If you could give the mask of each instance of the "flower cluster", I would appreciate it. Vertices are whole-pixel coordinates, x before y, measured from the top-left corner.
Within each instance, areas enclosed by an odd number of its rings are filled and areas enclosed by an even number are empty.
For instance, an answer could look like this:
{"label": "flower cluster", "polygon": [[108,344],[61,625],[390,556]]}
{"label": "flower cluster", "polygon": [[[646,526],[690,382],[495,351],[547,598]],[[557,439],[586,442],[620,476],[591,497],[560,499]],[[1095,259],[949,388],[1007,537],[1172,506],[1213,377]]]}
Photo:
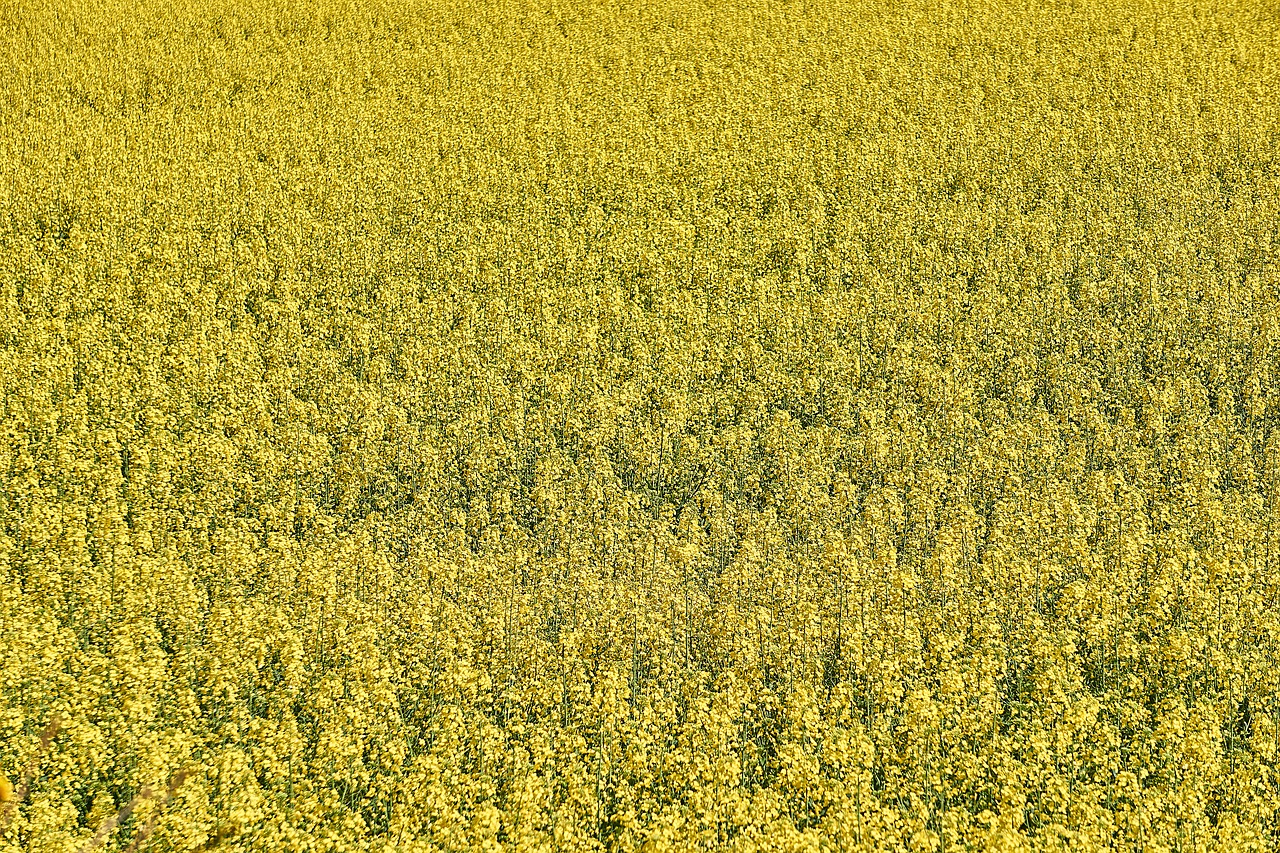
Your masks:
{"label": "flower cluster", "polygon": [[0,15],[0,501],[0,851],[32,851],[999,850],[1266,850],[1280,843],[1280,65],[1266,4],[1179,2],[595,2],[511,0],[108,2],[14,0]]}

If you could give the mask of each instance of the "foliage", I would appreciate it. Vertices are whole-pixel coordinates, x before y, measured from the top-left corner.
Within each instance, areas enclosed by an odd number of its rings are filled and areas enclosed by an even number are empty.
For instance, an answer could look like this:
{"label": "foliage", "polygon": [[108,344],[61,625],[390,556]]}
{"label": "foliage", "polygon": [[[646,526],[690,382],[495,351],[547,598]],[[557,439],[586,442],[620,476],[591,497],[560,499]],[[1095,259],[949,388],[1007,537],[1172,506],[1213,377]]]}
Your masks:
{"label": "foliage", "polygon": [[1279,514],[1280,488],[1280,65],[1275,8],[1254,2],[763,2],[527,3],[522,0],[105,2],[11,0],[0,17],[0,767],[7,776],[2,850],[73,851],[99,842],[112,850],[1263,850],[1280,846]]}

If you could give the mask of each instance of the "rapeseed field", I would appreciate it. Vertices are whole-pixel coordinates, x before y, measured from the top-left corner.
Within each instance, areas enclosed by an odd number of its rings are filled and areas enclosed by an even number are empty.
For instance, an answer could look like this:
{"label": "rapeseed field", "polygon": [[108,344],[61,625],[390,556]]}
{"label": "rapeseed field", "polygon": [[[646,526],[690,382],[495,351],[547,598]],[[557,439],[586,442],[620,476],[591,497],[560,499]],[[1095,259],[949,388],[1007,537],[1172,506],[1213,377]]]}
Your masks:
{"label": "rapeseed field", "polygon": [[1275,851],[1280,843],[1280,6],[1243,0],[596,0],[3,0],[0,25],[0,851],[741,851]]}

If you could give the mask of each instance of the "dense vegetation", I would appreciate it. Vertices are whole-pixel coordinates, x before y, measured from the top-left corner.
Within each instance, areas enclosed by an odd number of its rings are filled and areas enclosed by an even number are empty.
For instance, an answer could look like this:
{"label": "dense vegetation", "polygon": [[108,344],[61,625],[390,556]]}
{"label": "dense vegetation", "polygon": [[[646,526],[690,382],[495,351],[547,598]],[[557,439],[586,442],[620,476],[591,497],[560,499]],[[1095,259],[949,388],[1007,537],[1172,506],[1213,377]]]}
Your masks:
{"label": "dense vegetation", "polygon": [[1264,850],[1280,846],[1280,374],[1280,16],[1268,2],[578,2],[104,2],[13,0],[0,7],[0,765],[0,850],[174,850]]}

